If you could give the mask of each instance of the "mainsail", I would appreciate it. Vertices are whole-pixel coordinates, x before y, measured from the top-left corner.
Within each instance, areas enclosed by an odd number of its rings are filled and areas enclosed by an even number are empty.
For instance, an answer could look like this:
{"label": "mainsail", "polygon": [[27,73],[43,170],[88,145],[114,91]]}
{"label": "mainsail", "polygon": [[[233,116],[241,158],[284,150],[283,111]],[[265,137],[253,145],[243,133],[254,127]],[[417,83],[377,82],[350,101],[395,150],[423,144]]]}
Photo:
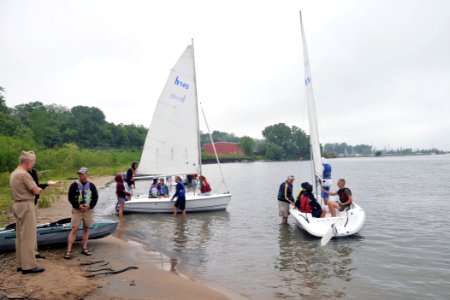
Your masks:
{"label": "mainsail", "polygon": [[312,84],[311,73],[308,53],[302,20],[301,11],[300,13],[300,20],[302,40],[303,44],[305,79],[305,83],[306,99],[308,112],[309,126],[310,136],[311,152],[312,156],[314,173],[316,179],[322,179],[323,173],[323,167],[321,161],[320,143],[319,142],[318,126],[315,103],[314,98]]}
{"label": "mainsail", "polygon": [[200,173],[199,131],[197,93],[195,77],[195,66],[193,48],[190,44],[183,53],[171,71],[165,86],[159,98],[145,142],[138,170],[139,174],[157,175],[162,174],[167,175]]}

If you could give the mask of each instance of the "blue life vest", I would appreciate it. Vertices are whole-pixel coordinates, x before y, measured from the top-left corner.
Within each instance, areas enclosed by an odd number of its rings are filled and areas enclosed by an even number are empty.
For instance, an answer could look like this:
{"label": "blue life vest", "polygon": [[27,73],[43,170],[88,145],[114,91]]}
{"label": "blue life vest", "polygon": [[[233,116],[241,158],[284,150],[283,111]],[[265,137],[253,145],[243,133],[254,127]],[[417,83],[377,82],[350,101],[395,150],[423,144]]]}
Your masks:
{"label": "blue life vest", "polygon": [[332,170],[331,165],[327,164],[329,163],[326,163],[322,164],[324,169],[323,170],[323,178],[326,179],[331,179],[331,172]]}

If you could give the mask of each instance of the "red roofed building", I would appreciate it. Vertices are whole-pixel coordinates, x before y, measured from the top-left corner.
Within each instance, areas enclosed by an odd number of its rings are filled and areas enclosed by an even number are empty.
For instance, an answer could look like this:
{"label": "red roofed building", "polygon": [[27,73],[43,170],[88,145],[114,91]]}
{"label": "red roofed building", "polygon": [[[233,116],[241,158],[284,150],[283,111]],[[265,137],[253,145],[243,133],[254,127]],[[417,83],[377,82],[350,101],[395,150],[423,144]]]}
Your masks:
{"label": "red roofed building", "polygon": [[[244,153],[237,143],[225,142],[218,142],[214,144],[217,152],[219,154],[238,154],[243,155]],[[214,154],[214,150],[212,144],[205,144],[204,147],[204,151],[211,154]]]}

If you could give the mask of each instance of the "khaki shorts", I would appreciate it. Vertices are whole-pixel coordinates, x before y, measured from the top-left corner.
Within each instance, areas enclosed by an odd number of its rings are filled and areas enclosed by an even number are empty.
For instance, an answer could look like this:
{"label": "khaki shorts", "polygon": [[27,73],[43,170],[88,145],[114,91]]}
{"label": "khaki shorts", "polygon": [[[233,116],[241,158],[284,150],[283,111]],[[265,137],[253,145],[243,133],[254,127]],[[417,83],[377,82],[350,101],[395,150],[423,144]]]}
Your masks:
{"label": "khaki shorts", "polygon": [[78,209],[72,208],[72,217],[71,221],[72,227],[79,227],[82,220],[84,226],[90,227],[94,224],[93,211],[94,210],[90,209],[84,212],[82,212]]}
{"label": "khaki shorts", "polygon": [[291,204],[282,201],[278,201],[279,205],[279,216],[282,217],[288,217],[289,213],[289,205]]}

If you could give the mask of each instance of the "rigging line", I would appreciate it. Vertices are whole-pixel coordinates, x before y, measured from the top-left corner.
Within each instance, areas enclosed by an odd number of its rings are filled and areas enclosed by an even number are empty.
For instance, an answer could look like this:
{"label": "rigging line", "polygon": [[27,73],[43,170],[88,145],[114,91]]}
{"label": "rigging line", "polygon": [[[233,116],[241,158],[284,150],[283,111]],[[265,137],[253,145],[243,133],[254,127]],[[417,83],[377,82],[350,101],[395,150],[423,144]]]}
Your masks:
{"label": "rigging line", "polygon": [[219,167],[220,172],[222,177],[222,180],[224,184],[227,191],[227,192],[229,191],[226,183],[225,180],[221,166],[216,149],[212,136],[207,120],[205,115],[203,107],[201,102],[200,101],[200,106],[204,119],[209,135],[210,139],[215,155],[217,163]]}

